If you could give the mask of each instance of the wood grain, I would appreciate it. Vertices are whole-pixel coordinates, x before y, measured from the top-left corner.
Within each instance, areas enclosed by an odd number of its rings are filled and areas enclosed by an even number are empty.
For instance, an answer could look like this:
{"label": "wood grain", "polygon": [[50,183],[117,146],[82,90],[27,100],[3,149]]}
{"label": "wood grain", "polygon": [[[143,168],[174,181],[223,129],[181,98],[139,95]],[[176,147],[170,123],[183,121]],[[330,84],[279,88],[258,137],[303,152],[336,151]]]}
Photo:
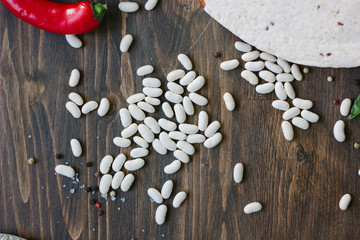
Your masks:
{"label": "wood grain", "polygon": [[[359,201],[360,195],[358,170],[360,166],[359,151],[353,148],[353,143],[360,140],[358,136],[360,125],[358,121],[345,121],[347,138],[344,143],[337,143],[332,136],[332,127],[336,120],[341,119],[338,106],[332,104],[333,99],[357,98],[360,87],[355,79],[360,77],[360,69],[327,69],[311,68],[303,81],[293,83],[298,96],[314,101],[313,111],[320,115],[321,121],[305,132],[295,128],[295,139],[291,142],[285,141],[281,131],[281,113],[270,106],[276,95],[259,96],[249,84],[239,76],[243,66],[233,71],[220,71],[220,61],[241,57],[232,45],[238,39],[208,16],[198,1],[179,0],[174,1],[161,1],[153,11],[142,10],[132,14],[119,13],[116,2],[107,1],[109,11],[100,27],[94,31],[80,36],[85,46],[77,50],[70,47],[63,36],[42,31],[16,19],[4,6],[0,5],[0,175],[0,231],[34,239],[335,239],[357,239],[360,235]],[[122,128],[118,114],[119,109],[126,106],[125,98],[142,89],[140,77],[136,76],[136,69],[145,64],[152,64],[156,70],[152,75],[161,79],[165,90],[166,74],[179,66],[176,54],[184,52],[193,60],[195,70],[207,79],[206,87],[199,92],[209,98],[209,106],[195,109],[209,112],[210,120],[220,120],[224,137],[219,147],[212,149],[196,146],[196,153],[178,173],[167,176],[162,168],[173,160],[171,153],[161,156],[153,152],[146,159],[146,167],[135,173],[137,179],[128,193],[118,192],[118,200],[105,202],[98,193],[92,195],[84,192],[80,185],[91,186],[99,183],[94,174],[102,157],[107,154],[116,155],[121,151],[128,154],[130,149],[120,149],[111,142],[113,138],[120,135]],[[150,187],[160,188],[168,178],[175,182],[174,192],[185,190],[189,196],[178,210],[171,207],[173,196],[165,202],[169,209],[165,225],[158,226],[154,219],[157,204],[149,202],[146,190]],[[111,102],[110,114],[100,118],[95,112],[74,120],[64,107],[71,90],[80,93],[86,101],[108,97]],[[80,175],[80,183],[73,184],[71,180],[54,175],[54,166],[66,162],[73,166]],[[244,163],[246,171],[244,181],[236,185],[232,179],[232,168],[238,162]],[[128,53],[121,54],[118,48],[122,34],[134,34],[135,40]],[[73,158],[68,141],[73,138],[79,138],[85,150],[81,158]],[[238,105],[234,112],[227,112],[221,97],[227,91],[232,92]],[[78,87],[71,89],[67,83],[72,68],[79,68],[83,76]],[[259,201],[264,205],[261,212],[250,215],[243,214],[244,205],[253,201]],[[344,193],[350,193],[353,198],[348,211],[339,211],[338,202]],[[98,217],[95,209],[88,201],[95,197],[103,204],[104,216]],[[37,158],[37,164],[29,166],[26,160],[31,157]],[[94,167],[88,168],[83,165],[87,161],[94,162]],[[57,152],[64,153],[64,159],[55,159]],[[325,80],[328,75],[334,76],[334,82],[330,83]],[[197,122],[197,116],[188,117],[188,122]],[[212,57],[216,51],[221,52],[221,58]],[[158,106],[156,117],[163,116]],[[73,194],[69,193],[72,188],[77,191]]]}

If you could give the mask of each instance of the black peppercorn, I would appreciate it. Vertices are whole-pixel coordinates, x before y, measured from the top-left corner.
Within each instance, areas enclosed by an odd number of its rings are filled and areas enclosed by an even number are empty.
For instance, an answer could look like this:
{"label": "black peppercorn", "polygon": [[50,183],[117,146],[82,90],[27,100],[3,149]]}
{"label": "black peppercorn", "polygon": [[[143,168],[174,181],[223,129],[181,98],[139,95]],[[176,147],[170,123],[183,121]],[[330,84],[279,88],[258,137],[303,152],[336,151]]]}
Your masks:
{"label": "black peppercorn", "polygon": [[92,162],[86,162],[85,165],[87,167],[91,167],[92,166]]}
{"label": "black peppercorn", "polygon": [[92,205],[96,204],[97,201],[95,199],[91,199],[90,202],[91,206]]}
{"label": "black peppercorn", "polygon": [[96,192],[97,190],[98,192],[98,187],[97,186],[93,186],[91,189],[91,190]]}
{"label": "black peppercorn", "polygon": [[86,187],[85,190],[85,192],[91,192],[92,191],[92,187]]}
{"label": "black peppercorn", "polygon": [[60,153],[57,153],[56,156],[57,159],[62,159],[63,157],[64,156]]}

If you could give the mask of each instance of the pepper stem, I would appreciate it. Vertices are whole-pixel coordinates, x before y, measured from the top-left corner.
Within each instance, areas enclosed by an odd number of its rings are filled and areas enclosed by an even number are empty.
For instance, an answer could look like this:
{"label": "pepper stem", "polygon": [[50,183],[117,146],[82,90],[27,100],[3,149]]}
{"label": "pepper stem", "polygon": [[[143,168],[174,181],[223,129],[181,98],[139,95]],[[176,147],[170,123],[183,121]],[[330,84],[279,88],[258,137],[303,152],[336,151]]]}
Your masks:
{"label": "pepper stem", "polygon": [[106,12],[107,8],[106,4],[98,3],[94,3],[92,0],[91,2],[91,6],[95,19],[99,21],[100,22],[103,18]]}

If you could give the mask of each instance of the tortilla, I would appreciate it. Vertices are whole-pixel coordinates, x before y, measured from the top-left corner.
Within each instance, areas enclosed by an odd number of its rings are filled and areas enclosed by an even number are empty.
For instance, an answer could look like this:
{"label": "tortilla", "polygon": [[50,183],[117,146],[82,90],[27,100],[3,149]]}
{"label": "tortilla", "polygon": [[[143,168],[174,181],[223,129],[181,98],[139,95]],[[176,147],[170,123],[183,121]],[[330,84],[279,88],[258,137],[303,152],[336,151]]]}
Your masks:
{"label": "tortilla", "polygon": [[205,11],[212,17],[226,28],[246,42],[254,46],[260,50],[267,52],[291,62],[309,66],[328,67],[332,67],[336,68],[343,67],[347,68],[360,66],[360,2],[356,0],[349,0],[345,1],[337,0],[294,0],[290,1],[284,0],[205,0]]}

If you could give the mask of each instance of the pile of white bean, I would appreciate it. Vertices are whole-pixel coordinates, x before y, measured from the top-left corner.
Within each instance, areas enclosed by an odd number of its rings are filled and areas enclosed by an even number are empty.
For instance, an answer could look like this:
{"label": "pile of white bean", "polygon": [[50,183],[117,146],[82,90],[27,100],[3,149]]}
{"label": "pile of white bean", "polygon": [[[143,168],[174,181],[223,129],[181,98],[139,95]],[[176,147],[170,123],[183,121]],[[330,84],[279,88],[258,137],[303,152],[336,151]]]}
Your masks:
{"label": "pile of white bean", "polygon": [[[245,63],[245,70],[241,71],[241,76],[252,85],[256,86],[255,91],[260,94],[268,94],[275,91],[275,94],[279,100],[273,101],[272,106],[276,109],[284,111],[283,117],[283,121],[281,125],[284,136],[286,140],[291,141],[294,136],[293,125],[301,129],[306,130],[309,128],[309,122],[316,123],[319,119],[319,115],[308,110],[313,106],[312,101],[299,98],[296,98],[296,95],[291,83],[294,80],[301,81],[303,77],[297,64],[290,64],[286,61],[265,52],[260,52],[257,50],[253,50],[251,46],[245,43],[239,41],[235,43],[235,47],[238,51],[243,52],[242,59]],[[239,60],[235,59],[221,62],[220,68],[226,71],[234,69],[239,66]],[[290,105],[286,100],[287,98],[291,99],[292,107]],[[265,82],[259,84],[259,78]],[[258,75],[255,74],[257,71]]]}
{"label": "pile of white bean", "polygon": [[[190,59],[184,54],[178,54],[178,60],[188,72],[181,69],[175,69],[167,74],[167,90],[164,95],[166,100],[162,104],[160,98],[163,94],[160,79],[148,76],[153,73],[154,67],[150,65],[141,66],[137,70],[137,75],[144,77],[142,81],[143,88],[142,92],[133,94],[126,99],[128,106],[119,110],[120,121],[123,127],[121,134],[113,139],[113,143],[120,148],[129,148],[133,142],[139,146],[131,149],[130,154],[131,159],[126,160],[126,156],[122,152],[113,160],[112,156],[108,155],[103,158],[100,164],[100,172],[104,174],[100,181],[99,189],[102,194],[107,194],[111,188],[115,190],[120,187],[123,192],[128,191],[135,179],[134,175],[130,173],[141,169],[145,164],[145,158],[149,153],[150,144],[156,152],[162,155],[172,152],[175,159],[164,167],[165,174],[174,174],[179,171],[182,165],[188,163],[195,152],[194,144],[202,144],[207,148],[212,148],[218,145],[222,139],[222,135],[219,131],[221,125],[219,121],[209,122],[209,117],[206,111],[199,111],[197,124],[185,122],[189,116],[195,115],[195,105],[202,107],[208,105],[208,100],[197,92],[202,89],[206,82],[204,76],[197,76],[196,72],[192,71],[193,65]],[[156,222],[162,225],[167,209],[166,205],[160,205],[156,214]],[[233,110],[236,106],[231,94],[225,93],[224,98],[228,110]],[[173,205],[176,209],[186,197],[186,192],[180,192],[174,197]],[[150,115],[156,112],[159,105],[165,117],[157,119]],[[155,190],[151,190],[152,197],[156,203],[162,194],[154,194]],[[111,166],[115,173],[114,177],[109,172]],[[124,183],[129,175],[130,179]],[[121,171],[124,166],[125,170]]]}

